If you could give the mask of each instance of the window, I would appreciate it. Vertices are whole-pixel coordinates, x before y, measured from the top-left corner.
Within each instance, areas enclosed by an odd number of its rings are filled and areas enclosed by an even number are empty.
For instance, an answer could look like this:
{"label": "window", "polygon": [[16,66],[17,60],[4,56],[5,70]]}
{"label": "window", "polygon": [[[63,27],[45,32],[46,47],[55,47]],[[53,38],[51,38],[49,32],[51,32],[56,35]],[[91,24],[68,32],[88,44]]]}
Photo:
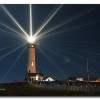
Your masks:
{"label": "window", "polygon": [[33,66],[34,65],[33,60],[31,64]]}

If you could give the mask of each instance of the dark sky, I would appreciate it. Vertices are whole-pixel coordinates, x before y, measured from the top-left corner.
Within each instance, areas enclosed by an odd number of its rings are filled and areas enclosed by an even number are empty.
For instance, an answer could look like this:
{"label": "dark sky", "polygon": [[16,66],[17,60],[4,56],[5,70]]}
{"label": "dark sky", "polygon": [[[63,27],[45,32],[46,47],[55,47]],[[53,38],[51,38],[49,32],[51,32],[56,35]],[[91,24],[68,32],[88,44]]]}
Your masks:
{"label": "dark sky", "polygon": [[[39,34],[40,35],[42,35],[48,30],[59,25],[61,26],[47,33],[36,41],[36,64],[37,72],[42,71],[45,76],[50,76],[54,78],[55,79],[63,79],[68,76],[79,77],[79,76],[86,77],[87,77],[87,58],[88,60],[88,64],[90,73],[90,77],[100,77],[100,24],[100,5],[82,5],[84,4],[78,5],[67,5],[67,4],[62,7],[59,11],[53,18]],[[10,82],[14,80],[22,80],[25,78],[25,74],[27,63],[27,42],[23,39],[16,33],[8,29],[2,24],[5,24],[15,29],[21,33],[22,34],[23,34],[16,26],[3,10],[4,9],[0,8],[0,82]],[[33,34],[34,34],[51,12],[55,10],[59,5],[51,5],[45,4],[47,5],[40,4],[42,5],[32,5],[33,17]],[[20,4],[20,5],[15,4],[17,5],[12,4],[14,5],[4,5],[27,32],[29,33],[29,5]],[[17,47],[22,46],[21,49]],[[26,44],[23,46],[21,45]]]}

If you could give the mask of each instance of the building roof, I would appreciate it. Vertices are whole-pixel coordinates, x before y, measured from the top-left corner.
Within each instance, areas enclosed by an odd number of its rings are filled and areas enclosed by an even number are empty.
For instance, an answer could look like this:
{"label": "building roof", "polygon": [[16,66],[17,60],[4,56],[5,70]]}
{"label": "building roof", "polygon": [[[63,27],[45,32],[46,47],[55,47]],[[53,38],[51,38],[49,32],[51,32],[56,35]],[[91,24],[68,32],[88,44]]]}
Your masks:
{"label": "building roof", "polygon": [[95,81],[100,81],[100,78],[99,78]]}
{"label": "building roof", "polygon": [[[89,81],[94,81],[99,80],[99,77],[91,77],[90,76]],[[80,78],[84,80],[82,81],[88,81],[88,78],[81,77],[77,77],[76,79]]]}
{"label": "building roof", "polygon": [[[94,78],[90,77],[89,80],[90,81],[95,81],[99,78],[96,77],[92,77]],[[84,78],[84,81],[87,81],[88,79],[89,78]]]}
{"label": "building roof", "polygon": [[53,80],[53,78],[49,76],[45,76],[44,78],[43,76],[43,80],[46,80],[48,78],[52,78]]}

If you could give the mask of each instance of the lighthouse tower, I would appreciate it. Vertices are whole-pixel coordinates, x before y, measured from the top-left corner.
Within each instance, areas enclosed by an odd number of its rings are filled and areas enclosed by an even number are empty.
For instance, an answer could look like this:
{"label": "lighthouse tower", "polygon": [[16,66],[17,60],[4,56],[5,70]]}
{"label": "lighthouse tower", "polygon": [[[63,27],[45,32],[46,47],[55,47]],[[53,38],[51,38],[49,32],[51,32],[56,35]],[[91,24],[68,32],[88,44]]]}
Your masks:
{"label": "lighthouse tower", "polygon": [[33,83],[35,81],[42,80],[43,79],[43,75],[41,71],[38,73],[36,73],[36,67],[35,54],[35,49],[36,45],[33,43],[29,43],[27,44],[28,52],[28,57],[27,70],[27,74],[26,72],[27,76],[27,81]]}
{"label": "lighthouse tower", "polygon": [[39,73],[36,72],[36,67],[35,54],[35,45],[36,47],[35,43],[37,38],[35,34],[33,36],[33,31],[32,27],[33,29],[32,24],[32,6],[30,3],[29,9],[30,7],[29,11],[30,11],[29,17],[30,15],[30,36],[29,34],[26,38],[28,43],[27,45],[28,53],[28,57],[27,61],[28,59],[27,64],[26,77],[27,81],[33,82],[37,80],[38,82],[38,80],[42,80],[43,78],[43,74],[41,72]]}
{"label": "lighthouse tower", "polygon": [[27,47],[28,45],[28,60],[27,69],[27,73],[36,73],[36,69],[35,60],[35,44],[28,43]]}
{"label": "lighthouse tower", "polygon": [[36,80],[36,76],[35,78],[36,74],[36,70],[35,57],[35,44],[31,43],[28,43],[27,45],[28,51],[28,55],[27,68],[27,81],[34,82],[32,81]]}

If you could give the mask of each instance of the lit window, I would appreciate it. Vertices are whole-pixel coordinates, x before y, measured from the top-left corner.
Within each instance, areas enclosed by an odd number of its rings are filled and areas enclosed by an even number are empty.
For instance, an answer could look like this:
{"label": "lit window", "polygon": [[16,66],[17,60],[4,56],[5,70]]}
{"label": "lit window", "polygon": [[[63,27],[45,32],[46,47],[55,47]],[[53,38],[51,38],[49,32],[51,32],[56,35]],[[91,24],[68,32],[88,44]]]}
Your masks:
{"label": "lit window", "polygon": [[34,63],[32,61],[32,67]]}

